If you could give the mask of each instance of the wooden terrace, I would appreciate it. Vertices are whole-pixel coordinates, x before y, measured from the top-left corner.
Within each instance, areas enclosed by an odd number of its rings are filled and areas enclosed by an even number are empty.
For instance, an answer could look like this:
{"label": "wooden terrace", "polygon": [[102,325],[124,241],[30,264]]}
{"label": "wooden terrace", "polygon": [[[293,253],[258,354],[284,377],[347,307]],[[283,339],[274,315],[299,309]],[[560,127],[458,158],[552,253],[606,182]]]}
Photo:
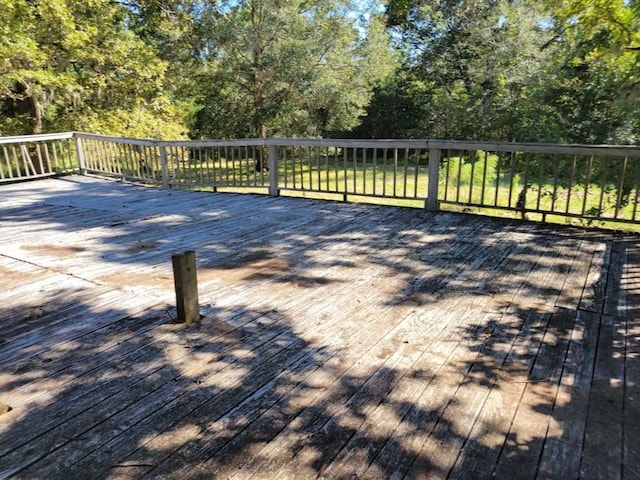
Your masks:
{"label": "wooden terrace", "polygon": [[[640,479],[640,236],[469,215],[294,198],[168,190],[79,176],[2,185],[0,191],[0,478],[44,479],[215,478],[297,478],[616,479]],[[171,252],[196,250],[202,319],[194,327],[175,323]]]}

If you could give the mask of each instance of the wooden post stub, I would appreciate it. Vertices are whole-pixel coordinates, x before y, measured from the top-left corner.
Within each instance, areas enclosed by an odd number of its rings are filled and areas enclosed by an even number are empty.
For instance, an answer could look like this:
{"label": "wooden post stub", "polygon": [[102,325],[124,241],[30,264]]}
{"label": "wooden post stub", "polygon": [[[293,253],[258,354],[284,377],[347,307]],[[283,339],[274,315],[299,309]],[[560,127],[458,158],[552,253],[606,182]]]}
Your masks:
{"label": "wooden post stub", "polygon": [[172,260],[174,275],[174,281],[176,296],[178,321],[189,324],[199,320],[199,306],[195,251],[187,251],[182,254],[177,253],[172,255]]}

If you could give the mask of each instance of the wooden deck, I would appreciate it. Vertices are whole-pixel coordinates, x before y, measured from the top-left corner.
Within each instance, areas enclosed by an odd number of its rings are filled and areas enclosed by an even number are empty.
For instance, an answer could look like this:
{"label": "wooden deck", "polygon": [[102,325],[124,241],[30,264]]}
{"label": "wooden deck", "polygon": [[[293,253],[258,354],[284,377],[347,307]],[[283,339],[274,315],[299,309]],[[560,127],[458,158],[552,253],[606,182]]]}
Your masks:
{"label": "wooden deck", "polygon": [[[620,479],[640,479],[640,237],[465,215],[288,198],[159,190],[81,176],[0,187],[0,403],[0,463],[0,478],[48,479],[165,478],[297,478]],[[203,321],[189,328],[175,322],[171,252],[196,250]]]}

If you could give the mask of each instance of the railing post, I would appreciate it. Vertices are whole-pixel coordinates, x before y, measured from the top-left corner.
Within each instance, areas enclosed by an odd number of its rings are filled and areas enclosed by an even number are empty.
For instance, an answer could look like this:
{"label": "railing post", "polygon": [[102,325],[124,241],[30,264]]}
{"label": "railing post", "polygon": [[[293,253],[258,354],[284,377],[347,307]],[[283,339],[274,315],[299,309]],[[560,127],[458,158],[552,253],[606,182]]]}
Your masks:
{"label": "railing post", "polygon": [[166,189],[170,187],[169,180],[169,176],[168,159],[166,150],[166,146],[162,145],[159,146],[160,152],[160,158],[162,177],[162,187]]}
{"label": "railing post", "polygon": [[76,156],[79,170],[81,175],[86,175],[86,168],[84,152],[82,139],[76,134],[74,134],[74,137],[76,149]]}
{"label": "railing post", "polygon": [[428,188],[426,206],[427,211],[431,211],[434,212],[439,210],[438,192],[439,180],[439,168],[440,152],[439,148],[430,147],[429,150],[428,179]]}
{"label": "railing post", "polygon": [[269,196],[279,196],[279,191],[278,182],[279,180],[278,175],[277,144],[271,144],[271,142],[268,146],[268,155],[269,177]]}

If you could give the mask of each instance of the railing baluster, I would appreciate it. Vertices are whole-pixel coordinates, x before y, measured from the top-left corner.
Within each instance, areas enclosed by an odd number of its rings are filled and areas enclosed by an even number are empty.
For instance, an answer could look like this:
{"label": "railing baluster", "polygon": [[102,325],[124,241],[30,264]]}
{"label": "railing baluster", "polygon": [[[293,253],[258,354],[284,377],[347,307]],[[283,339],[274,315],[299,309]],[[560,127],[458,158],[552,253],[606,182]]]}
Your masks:
{"label": "railing baluster", "polygon": [[[444,199],[446,202],[449,198],[449,183],[451,163],[451,152],[448,148],[445,152],[446,157],[445,176]],[[431,168],[431,155],[430,153],[429,167]],[[429,179],[429,183],[431,183],[431,176]]]}
{"label": "railing baluster", "polygon": [[[171,149],[166,147],[165,148],[165,161],[163,165],[162,151],[159,152],[159,158],[157,159],[153,146],[148,145],[142,145],[139,152],[140,156],[137,166],[140,172],[140,175],[147,179],[156,179],[156,173],[159,168],[162,173],[164,168],[166,168],[166,181],[168,182],[172,181],[171,176],[175,174],[175,170],[171,164],[170,166],[170,159]],[[164,177],[163,173],[160,174]]]}
{"label": "railing baluster", "polygon": [[414,186],[412,198],[418,198],[419,176],[420,164],[420,160],[422,153],[422,149],[417,149],[414,155]]}
{"label": "railing baluster", "polygon": [[469,183],[469,192],[468,203],[472,205],[473,193],[473,189],[475,177],[475,166],[477,159],[477,152],[472,150],[469,154],[469,160],[471,164],[471,167]]}
{"label": "railing baluster", "polygon": [[95,157],[94,164],[95,170],[98,172],[104,172],[103,162],[102,155],[100,149],[100,142],[98,141],[91,142],[92,157]]}
{"label": "railing baluster", "polygon": [[218,146],[216,149],[216,155],[214,167],[214,173],[216,180],[216,184],[220,186],[224,184],[224,179],[225,179],[224,175],[223,156],[225,151],[223,147]]}
{"label": "railing baluster", "polygon": [[604,163],[601,159],[600,186],[600,195],[598,203],[597,215],[595,216],[601,217],[603,212],[603,204],[604,196],[606,185],[606,179],[608,170],[608,162],[604,161]]}
{"label": "railing baluster", "polygon": [[97,163],[96,161],[97,171],[107,173],[108,171],[106,165],[106,161],[104,155],[104,142],[98,141],[93,143],[93,147],[95,150]]}
{"label": "railing baluster", "polygon": [[230,182],[229,161],[228,146],[224,145],[224,182],[228,185]]}
{"label": "railing baluster", "polygon": [[126,179],[131,177],[132,167],[133,163],[132,158],[132,145],[128,143],[123,145],[123,150],[122,148],[123,156],[123,178]]}
{"label": "railing baluster", "polygon": [[46,143],[41,143],[42,147],[44,151],[44,161],[46,165],[46,171],[48,172],[52,172],[54,171],[49,154],[48,148],[48,144]]}
{"label": "railing baluster", "polygon": [[[7,169],[7,173],[9,176],[9,178],[13,178],[12,168],[11,167],[7,150],[6,146],[2,146],[3,150],[5,162]],[[0,168],[0,179],[6,179],[4,169]]]}
{"label": "railing baluster", "polygon": [[347,188],[348,183],[347,174],[347,157],[348,151],[347,153],[348,148],[344,147],[342,148],[343,154],[343,172],[344,188],[343,193],[344,191],[344,199],[346,202]]}
{"label": "railing baluster", "polygon": [[258,183],[258,176],[263,174],[264,167],[261,162],[258,162],[258,158],[250,152],[249,146],[245,145],[244,147],[244,151],[246,170],[246,186],[256,186]]}
{"label": "railing baluster", "polygon": [[291,181],[294,191],[297,187],[296,168],[296,148],[293,146],[289,147],[286,148],[290,148],[291,156],[290,154],[291,172]]}
{"label": "railing baluster", "polygon": [[213,186],[213,181],[211,171],[211,167],[210,158],[211,156],[210,151],[210,147],[204,147],[200,146],[202,147],[198,147],[198,159],[200,167],[203,173],[204,183],[209,186]]}
{"label": "railing baluster", "polygon": [[326,189],[329,193],[330,192],[334,191],[336,189],[331,188],[330,176],[329,153],[329,147],[323,147],[324,157],[325,179]]}
{"label": "railing baluster", "polygon": [[105,141],[100,141],[99,146],[101,162],[101,168],[103,172],[108,173],[112,173],[110,166],[110,162],[108,156],[108,143]]}
{"label": "railing baluster", "polygon": [[86,163],[84,147],[86,145],[81,137],[75,137],[76,154],[76,158],[80,175],[86,175]]}
{"label": "railing baluster", "polygon": [[403,179],[403,192],[402,196],[406,198],[407,196],[407,192],[408,170],[408,163],[409,149],[405,147],[404,152],[404,158]]}
{"label": "railing baluster", "polygon": [[384,147],[383,154],[383,182],[382,195],[384,198],[387,194],[387,167],[388,153],[388,149]]}
{"label": "railing baluster", "polygon": [[[362,174],[361,191],[357,191],[357,180],[354,179],[354,188],[355,193],[359,193],[366,194],[366,190],[367,184],[366,180],[367,174],[367,157],[366,148],[362,147],[362,159],[361,166],[360,170]],[[354,164],[354,178],[357,176],[358,169],[356,164]],[[357,148],[355,158],[358,159],[357,152]]]}
{"label": "railing baluster", "polygon": [[488,156],[488,152],[484,150],[483,171],[481,189],[481,195],[480,204],[484,205],[485,194],[486,182],[487,174]]}
{"label": "railing baluster", "polygon": [[352,148],[352,165],[353,183],[352,181],[353,188],[352,193],[356,194],[357,193],[357,176],[358,154],[358,148]]}
{"label": "railing baluster", "polygon": [[559,160],[554,162],[554,167],[553,187],[552,194],[550,211],[552,212],[555,211],[556,202],[557,198],[557,187],[558,175],[561,163],[561,161]]}
{"label": "railing baluster", "polygon": [[393,159],[393,197],[397,197],[397,184],[398,162],[398,148],[394,148]]}
{"label": "railing baluster", "polygon": [[570,203],[571,199],[572,189],[574,185],[576,171],[577,161],[577,155],[573,155],[572,165],[571,170],[571,174],[568,187],[567,193],[567,197],[566,208],[565,213],[570,213]]}
{"label": "railing baluster", "polygon": [[538,167],[538,192],[536,202],[536,210],[540,210],[540,206],[542,193],[543,178],[544,174],[543,161],[540,161]]}
{"label": "railing baluster", "polygon": [[334,184],[334,192],[338,193],[343,191],[342,186],[342,163],[341,154],[342,150],[338,147],[333,147],[333,158],[331,161],[333,170]]}
{"label": "railing baluster", "polygon": [[159,153],[161,169],[161,177],[162,187],[166,189],[170,187],[170,177],[167,150],[166,146],[160,144],[159,149]]}
{"label": "railing baluster", "polygon": [[633,204],[632,219],[632,221],[636,221],[638,220],[637,215],[638,204],[640,200],[640,177],[636,177],[635,188],[635,196]]}
{"label": "railing baluster", "polygon": [[[16,150],[16,146],[12,146],[11,148],[11,152],[13,156],[12,169],[13,172],[15,172],[15,177],[19,178],[23,176],[20,172],[20,166],[17,153]],[[25,175],[27,176],[29,175],[28,171],[25,171]],[[14,178],[14,176],[11,177]]]}
{"label": "railing baluster", "polygon": [[41,145],[40,141],[35,143],[35,148],[37,156],[38,162],[38,166],[39,168],[38,173],[42,174],[44,173],[48,173],[48,171],[43,160],[43,156],[41,150]]}
{"label": "railing baluster", "polygon": [[118,173],[115,167],[115,161],[114,157],[115,157],[111,142],[106,141],[102,143],[104,155],[105,165],[105,170],[112,174]]}
{"label": "railing baluster", "polygon": [[111,143],[115,154],[114,159],[114,164],[116,167],[117,172],[121,177],[123,174],[123,145],[119,143]]}
{"label": "railing baluster", "polygon": [[591,171],[593,160],[593,156],[590,156],[589,158],[586,175],[584,185],[583,203],[581,215],[584,217],[586,209],[588,195],[590,180],[591,182]]}
{"label": "railing baluster", "polygon": [[495,189],[493,206],[499,206],[499,200],[498,202],[499,196],[501,171],[501,167],[503,156],[498,152],[496,152],[497,159],[496,162],[496,168]]}
{"label": "railing baluster", "polygon": [[[162,182],[163,172],[163,167],[162,154],[160,146],[164,144],[157,142],[153,142],[153,144],[144,145],[144,150],[148,152],[148,163],[150,167],[148,170],[148,176],[153,180]],[[171,148],[165,145],[167,176],[170,188],[175,174],[175,169],[172,161],[171,152]]]}
{"label": "railing baluster", "polygon": [[311,148],[312,147],[308,146],[305,148],[306,154],[304,157],[306,164],[306,169],[308,177],[308,184],[307,189],[312,191],[313,187],[313,172],[312,161]]}
{"label": "railing baluster", "polygon": [[64,173],[66,169],[65,170],[64,164],[59,163],[57,151],[59,147],[59,142],[53,141],[45,144],[45,151],[50,163],[52,173]]}
{"label": "railing baluster", "polygon": [[319,191],[326,191],[326,188],[322,188],[321,173],[320,152],[319,147],[315,146],[317,147],[312,147],[312,150],[314,155],[315,163],[317,171],[317,186],[316,190]]}
{"label": "railing baluster", "polygon": [[288,154],[288,147],[284,146],[280,149],[282,153],[282,159],[280,163],[282,166],[283,178],[280,180],[284,188],[287,189],[289,188],[289,170],[290,170],[288,157],[287,152]]}
{"label": "railing baluster", "polygon": [[462,180],[461,175],[462,171],[463,155],[463,151],[459,151],[458,162],[457,182],[456,195],[456,202],[459,203],[460,201],[460,193]]}
{"label": "railing baluster", "polygon": [[115,152],[113,148],[113,143],[106,141],[102,143],[105,157],[105,167],[108,172],[112,174],[117,174],[117,169],[115,163]]}
{"label": "railing baluster", "polygon": [[514,185],[515,175],[515,158],[516,152],[511,152],[510,159],[510,176],[509,187],[508,202],[507,207],[512,208],[513,189]]}
{"label": "railing baluster", "polygon": [[628,156],[623,159],[622,171],[620,176],[620,180],[618,185],[617,192],[615,208],[614,213],[614,218],[617,219],[622,201],[623,197],[624,189],[624,183],[627,166]]}

